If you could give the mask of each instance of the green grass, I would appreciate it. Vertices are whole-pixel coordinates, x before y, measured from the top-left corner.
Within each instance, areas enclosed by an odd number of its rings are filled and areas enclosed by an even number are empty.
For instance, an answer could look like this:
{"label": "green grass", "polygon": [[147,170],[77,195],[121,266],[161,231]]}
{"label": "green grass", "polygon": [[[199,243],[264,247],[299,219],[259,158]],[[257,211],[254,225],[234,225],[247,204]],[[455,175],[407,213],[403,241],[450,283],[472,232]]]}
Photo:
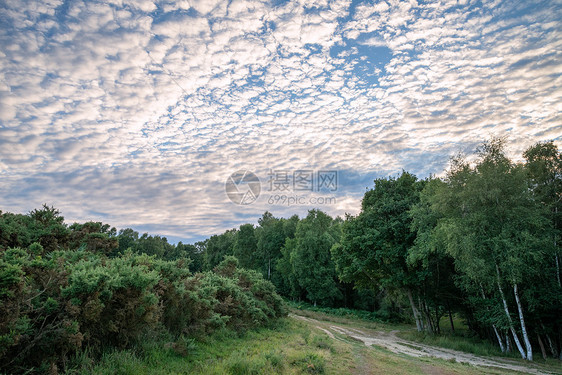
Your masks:
{"label": "green grass", "polygon": [[303,302],[298,303],[286,300],[287,305],[291,308],[300,311],[309,311],[318,312],[330,315],[336,317],[352,318],[373,321],[382,321],[380,316],[375,312],[363,310],[359,310],[344,308],[339,308],[319,307],[311,305],[307,303]]}
{"label": "green grass", "polygon": [[307,324],[286,318],[268,327],[240,333],[224,330],[197,341],[189,340],[181,342],[166,342],[158,339],[150,340],[132,350],[113,351],[105,353],[95,366],[91,360],[83,357],[78,360],[72,373],[91,374],[231,374],[332,374],[345,373],[345,368],[341,367],[342,349],[319,330],[311,329]]}
{"label": "green grass", "polygon": [[[198,340],[182,338],[173,342],[166,341],[166,337],[148,338],[131,350],[106,352],[96,364],[86,354],[75,360],[73,374],[113,374],[117,375],[142,374],[327,374],[474,374],[508,374],[513,372],[486,368],[480,368],[461,363],[432,358],[416,358],[394,353],[380,347],[367,347],[362,343],[337,334],[334,340],[316,327],[317,323],[288,318],[284,318],[269,326],[240,333],[224,330]],[[363,319],[349,318],[305,310],[292,310],[302,315],[306,315],[320,321],[326,326],[335,321],[340,325],[364,329],[388,330],[395,329],[411,329],[405,326],[390,325]]]}

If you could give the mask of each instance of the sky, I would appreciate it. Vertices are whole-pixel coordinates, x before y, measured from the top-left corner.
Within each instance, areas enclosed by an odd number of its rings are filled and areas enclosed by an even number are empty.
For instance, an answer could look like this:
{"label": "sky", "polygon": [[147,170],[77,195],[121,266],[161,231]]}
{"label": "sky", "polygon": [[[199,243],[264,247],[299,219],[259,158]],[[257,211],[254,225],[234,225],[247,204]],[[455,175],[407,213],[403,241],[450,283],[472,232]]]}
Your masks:
{"label": "sky", "polygon": [[192,242],[257,219],[267,210],[280,218],[318,208],[333,216],[358,213],[364,190],[372,187],[374,178],[397,176],[403,169],[423,178],[444,173],[450,157],[458,153],[473,154],[478,144],[492,136],[506,137],[509,156],[518,161],[525,149],[539,141],[553,140],[562,149],[562,1],[547,1],[416,1],[275,1],[216,0],[154,1],[3,0],[0,4],[0,211],[25,213],[45,203],[60,210],[67,222],[104,221],[112,226],[163,235],[173,242]]}

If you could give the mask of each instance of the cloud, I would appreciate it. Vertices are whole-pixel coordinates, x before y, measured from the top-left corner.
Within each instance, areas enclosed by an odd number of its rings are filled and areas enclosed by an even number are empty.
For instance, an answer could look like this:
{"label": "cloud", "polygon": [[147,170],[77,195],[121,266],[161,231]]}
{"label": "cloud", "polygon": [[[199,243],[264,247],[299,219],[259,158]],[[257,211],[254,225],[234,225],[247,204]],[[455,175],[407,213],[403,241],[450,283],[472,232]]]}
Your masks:
{"label": "cloud", "polygon": [[[398,173],[404,168],[422,177],[443,171],[451,154],[471,148],[491,134],[509,134],[513,158],[536,141],[554,139],[560,144],[560,36],[556,9],[551,4],[506,6],[489,2],[371,2],[332,1],[271,3],[267,1],[117,1],[107,2],[5,2],[0,37],[0,209],[25,212],[45,202],[55,204],[70,220],[85,221],[97,212],[111,225],[151,228],[175,238],[194,238],[228,229],[269,210],[278,215],[303,214],[316,206],[336,215],[357,211],[363,190],[374,177]],[[309,204],[293,207],[268,205],[265,199],[248,206],[233,206],[224,193],[225,178],[238,169],[248,169],[264,177],[270,169],[335,169],[350,176],[335,194],[338,204]]]}

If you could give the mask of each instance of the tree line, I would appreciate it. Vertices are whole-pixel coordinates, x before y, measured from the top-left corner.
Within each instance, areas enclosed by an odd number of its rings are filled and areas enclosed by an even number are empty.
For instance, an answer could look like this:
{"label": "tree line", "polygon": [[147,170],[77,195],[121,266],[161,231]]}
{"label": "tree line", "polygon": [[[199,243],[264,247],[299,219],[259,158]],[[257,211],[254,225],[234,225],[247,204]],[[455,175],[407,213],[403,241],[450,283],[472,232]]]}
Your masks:
{"label": "tree line", "polygon": [[504,140],[495,138],[483,143],[472,157],[454,156],[444,176],[420,179],[404,170],[399,176],[375,179],[373,188],[364,194],[359,215],[334,218],[319,210],[311,210],[306,217],[275,218],[267,211],[258,221],[258,225],[247,224],[214,236],[196,245],[203,269],[210,269],[226,255],[236,256],[243,267],[258,270],[287,298],[333,307],[340,306],[374,310],[385,320],[413,319],[418,330],[439,334],[443,316],[454,330],[454,315],[461,315],[472,332],[493,341],[503,352],[518,351],[523,359],[533,360],[533,350],[539,350],[543,357],[551,356],[562,359],[562,287],[560,279],[560,245],[562,201],[562,156],[553,141],[535,144],[524,152],[522,162],[515,162],[506,156]]}

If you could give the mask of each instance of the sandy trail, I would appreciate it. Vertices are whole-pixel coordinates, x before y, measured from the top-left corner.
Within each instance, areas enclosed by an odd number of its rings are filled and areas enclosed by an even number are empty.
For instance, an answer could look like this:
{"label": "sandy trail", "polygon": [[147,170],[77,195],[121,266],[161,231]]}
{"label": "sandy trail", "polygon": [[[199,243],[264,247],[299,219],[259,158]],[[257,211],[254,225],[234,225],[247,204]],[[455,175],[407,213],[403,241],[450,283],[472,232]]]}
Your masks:
{"label": "sandy trail", "polygon": [[368,346],[376,345],[396,353],[404,354],[415,357],[433,357],[448,360],[452,360],[477,366],[491,367],[522,372],[532,374],[553,374],[553,373],[528,366],[524,366],[508,359],[493,357],[482,357],[468,353],[418,343],[402,339],[396,336],[397,331],[370,331],[340,326],[332,323],[318,320],[298,315],[290,314],[292,318],[306,321],[310,323],[327,334],[330,338],[337,339],[334,333],[346,336],[362,342]]}

